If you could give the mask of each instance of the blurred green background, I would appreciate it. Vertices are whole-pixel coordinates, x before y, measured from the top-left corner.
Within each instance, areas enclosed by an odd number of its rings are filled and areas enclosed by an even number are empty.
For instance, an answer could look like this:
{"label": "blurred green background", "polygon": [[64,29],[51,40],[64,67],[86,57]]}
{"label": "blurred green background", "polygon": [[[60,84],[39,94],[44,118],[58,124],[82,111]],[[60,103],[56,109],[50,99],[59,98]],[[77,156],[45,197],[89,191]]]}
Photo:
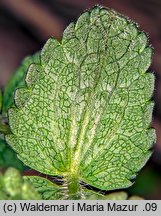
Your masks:
{"label": "blurred green background", "polygon": [[[71,21],[75,21],[80,14],[85,10],[88,9],[97,4],[112,8],[121,13],[127,16],[138,23],[141,29],[148,33],[149,37],[149,42],[154,48],[153,63],[150,69],[155,73],[156,77],[154,96],[155,106],[153,116],[152,125],[156,130],[157,140],[154,146],[154,151],[153,155],[147,164],[138,175],[135,183],[132,187],[126,190],[130,194],[134,194],[142,196],[146,199],[161,199],[161,12],[161,0],[145,0],[147,1],[124,0],[61,0],[0,0],[0,88],[3,89],[21,63],[23,58],[40,50],[45,42],[49,37],[53,36],[59,40],[61,40],[62,32]],[[16,160],[16,155],[11,152],[10,148],[0,141],[0,164],[1,170],[9,166],[14,166],[26,173],[28,168],[24,167],[22,163]]]}

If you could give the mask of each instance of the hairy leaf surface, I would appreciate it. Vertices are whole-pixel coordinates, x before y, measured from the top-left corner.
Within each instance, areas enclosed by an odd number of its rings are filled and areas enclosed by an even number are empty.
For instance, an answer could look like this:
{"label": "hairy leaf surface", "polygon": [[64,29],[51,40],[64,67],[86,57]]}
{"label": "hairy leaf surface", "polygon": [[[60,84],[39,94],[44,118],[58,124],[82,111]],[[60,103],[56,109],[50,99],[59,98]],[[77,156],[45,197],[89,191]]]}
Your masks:
{"label": "hairy leaf surface", "polygon": [[75,24],[71,23],[64,32],[61,43],[52,38],[48,40],[41,52],[41,64],[34,64],[30,66],[26,78],[26,87],[17,90],[15,96],[16,107],[9,110],[9,118],[12,134],[5,137],[7,141],[17,152],[20,159],[27,165],[45,174],[54,175],[60,175],[65,177],[75,176],[80,180],[100,189],[107,190],[111,190],[130,186],[137,173],[143,166],[151,155],[150,149],[154,140],[154,133],[153,129],[149,129],[153,105],[150,99],[152,95],[154,83],[154,75],[146,72],[151,62],[152,49],[147,45],[147,38],[145,33],[139,31],[135,24],[112,10],[106,9],[100,7],[96,7],[90,11],[85,12],[78,20]]}

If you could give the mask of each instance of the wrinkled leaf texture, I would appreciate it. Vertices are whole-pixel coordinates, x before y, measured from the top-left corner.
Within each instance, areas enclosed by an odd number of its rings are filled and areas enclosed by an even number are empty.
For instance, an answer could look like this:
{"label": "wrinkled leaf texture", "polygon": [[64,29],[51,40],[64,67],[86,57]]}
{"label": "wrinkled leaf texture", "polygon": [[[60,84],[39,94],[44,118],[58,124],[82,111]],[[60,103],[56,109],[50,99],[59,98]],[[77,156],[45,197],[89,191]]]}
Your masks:
{"label": "wrinkled leaf texture", "polygon": [[54,176],[60,175],[65,178],[71,175],[77,176],[79,180],[102,190],[111,190],[130,186],[137,173],[144,165],[151,155],[151,147],[155,137],[154,130],[149,127],[153,108],[153,103],[150,99],[153,93],[154,81],[154,74],[146,72],[151,63],[152,49],[148,46],[147,37],[145,33],[139,31],[136,24],[112,10],[98,6],[86,12],[81,15],[76,23],[72,23],[64,30],[62,41],[59,42],[53,38],[49,39],[42,50],[40,63],[31,65],[26,76],[26,87],[17,90],[15,96],[15,107],[9,110],[9,120],[12,134],[6,136],[6,140],[18,154],[18,156],[25,164],[42,173]]}

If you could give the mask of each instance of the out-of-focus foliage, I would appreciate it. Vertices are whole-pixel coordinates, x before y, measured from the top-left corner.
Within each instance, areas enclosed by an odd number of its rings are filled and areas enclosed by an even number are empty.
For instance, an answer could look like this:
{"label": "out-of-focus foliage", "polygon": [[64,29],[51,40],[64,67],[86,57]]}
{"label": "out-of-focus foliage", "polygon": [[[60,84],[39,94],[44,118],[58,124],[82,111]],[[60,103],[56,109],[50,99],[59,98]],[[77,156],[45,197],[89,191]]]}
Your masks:
{"label": "out-of-focus foliage", "polygon": [[32,184],[26,181],[24,181],[19,171],[14,168],[8,168],[4,175],[0,174],[0,200],[36,200],[41,199],[41,197],[36,190],[32,185]]}
{"label": "out-of-focus foliage", "polygon": [[95,192],[91,190],[84,189],[84,197],[85,195],[86,199],[91,200],[126,200],[143,199],[143,198],[138,196],[134,196],[128,197],[128,194],[126,192],[122,191],[110,193],[106,195],[105,195],[98,193]]}
{"label": "out-of-focus foliage", "polygon": [[0,138],[0,167],[6,168],[11,166],[16,168],[20,170],[23,170],[25,167],[22,162],[18,159],[16,154],[6,142],[4,139]]}

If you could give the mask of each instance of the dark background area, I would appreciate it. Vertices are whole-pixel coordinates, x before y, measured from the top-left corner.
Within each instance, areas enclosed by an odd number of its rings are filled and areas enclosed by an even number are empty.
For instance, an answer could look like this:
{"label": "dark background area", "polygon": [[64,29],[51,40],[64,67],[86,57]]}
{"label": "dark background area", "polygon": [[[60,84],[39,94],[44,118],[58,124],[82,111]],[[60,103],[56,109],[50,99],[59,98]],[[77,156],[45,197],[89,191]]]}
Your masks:
{"label": "dark background area", "polygon": [[161,0],[155,0],[137,1],[133,0],[84,0],[37,0],[0,0],[0,86],[2,90],[25,56],[33,54],[42,48],[45,42],[49,37],[53,36],[60,41],[63,31],[70,22],[76,20],[84,10],[88,9],[97,4],[112,8],[128,17],[138,23],[141,29],[148,33],[149,37],[149,42],[154,48],[153,62],[150,70],[154,72],[156,76],[155,90],[154,93],[155,106],[153,115],[152,126],[156,129],[157,139],[156,143],[154,146],[154,151],[153,155],[147,164],[138,175],[136,182],[131,188],[127,190],[130,194],[140,195],[148,199],[161,199]]}

